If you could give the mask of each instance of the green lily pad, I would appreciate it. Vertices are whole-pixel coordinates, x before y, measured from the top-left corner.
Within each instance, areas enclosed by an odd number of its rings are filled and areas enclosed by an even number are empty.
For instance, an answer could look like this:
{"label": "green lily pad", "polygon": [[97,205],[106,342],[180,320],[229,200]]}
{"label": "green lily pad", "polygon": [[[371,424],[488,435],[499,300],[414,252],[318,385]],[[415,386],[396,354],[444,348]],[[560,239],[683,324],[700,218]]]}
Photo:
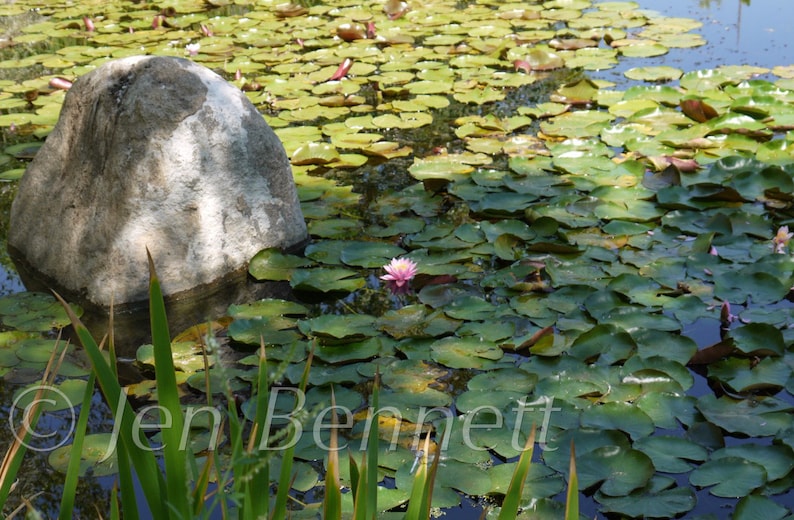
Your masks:
{"label": "green lily pad", "polygon": [[365,360],[379,356],[384,357],[389,355],[393,350],[393,343],[383,338],[370,338],[363,341],[355,343],[324,345],[318,345],[315,351],[315,355],[320,359],[328,363],[342,363],[357,360]]}
{"label": "green lily pad", "polygon": [[[528,500],[553,496],[560,492],[564,489],[565,484],[562,478],[547,467],[537,464],[532,464],[529,469],[523,491],[522,498]],[[502,494],[506,494],[517,463],[513,462],[491,466],[488,470],[492,486],[491,493]]]}
{"label": "green lily pad", "polygon": [[431,356],[437,362],[451,368],[470,368],[485,369],[493,366],[495,362],[503,357],[503,351],[495,345],[473,338],[457,338],[451,337],[436,341],[431,346],[432,351]]}
{"label": "green lily pad", "polygon": [[372,123],[376,128],[389,129],[408,129],[417,128],[431,124],[433,120],[432,115],[422,112],[400,112],[399,115],[389,114],[378,116],[372,119]]}
{"label": "green lily pad", "polygon": [[431,338],[454,332],[460,327],[461,322],[448,317],[441,310],[431,311],[423,305],[407,305],[399,309],[388,311],[376,321],[376,327],[396,339],[409,338]]}
{"label": "green lily pad", "polygon": [[738,445],[727,447],[714,452],[712,455],[712,460],[717,460],[727,457],[739,457],[755,463],[765,468],[768,480],[772,481],[784,478],[794,467],[794,454],[789,446],[781,445]]}
{"label": "green lily pad", "polygon": [[622,497],[612,497],[600,492],[596,496],[596,500],[602,505],[603,510],[632,517],[655,518],[672,518],[689,511],[695,507],[697,499],[693,490],[682,487],[673,487],[675,480],[658,476],[654,476],[646,487]]}
{"label": "green lily pad", "polygon": [[682,398],[679,393],[665,392],[657,392],[653,391],[644,394],[637,399],[636,404],[641,409],[652,419],[657,428],[676,429],[682,424],[687,425],[693,424],[698,416],[695,399],[691,397],[686,397]]}
{"label": "green lily pad", "polygon": [[750,355],[763,355],[782,356],[785,350],[785,344],[781,332],[775,327],[771,325],[762,323],[750,323],[731,330],[730,335],[738,349],[744,353]]}
{"label": "green lily pad", "polygon": [[771,358],[766,358],[756,362],[750,359],[727,358],[709,366],[709,377],[715,378],[727,385],[738,393],[744,393],[763,390],[771,390],[785,387],[791,376],[791,368],[775,359]]}
{"label": "green lily pad", "polygon": [[790,415],[792,408],[787,404],[772,397],[754,397],[739,400],[726,396],[718,398],[712,395],[705,395],[698,400],[697,407],[704,416],[711,422],[729,432],[742,433],[752,436],[767,436],[774,435],[778,432],[791,426],[792,420]]}
{"label": "green lily pad", "polygon": [[271,319],[286,316],[302,316],[308,313],[308,308],[296,302],[289,301],[272,298],[267,298],[259,301],[245,304],[229,306],[228,314],[235,319],[243,319],[260,318]]}
{"label": "green lily pad", "polygon": [[741,497],[747,495],[764,484],[767,479],[766,470],[760,465],[743,458],[732,456],[726,456],[718,459],[710,460],[692,472],[690,476],[690,483],[699,487],[714,486],[709,489],[711,494],[721,497]]}
{"label": "green lily pad", "polygon": [[624,72],[625,76],[630,79],[642,81],[673,81],[679,79],[684,72],[680,69],[668,66],[656,66],[654,67],[634,67]]}
{"label": "green lily pad", "polygon": [[[61,328],[69,324],[70,320],[65,310],[53,297],[42,293],[26,292],[0,298],[0,315],[4,324],[17,330],[38,331],[46,331],[56,328]],[[70,304],[71,309],[79,315],[83,314],[82,310],[78,305]]]}
{"label": "green lily pad", "polygon": [[112,433],[97,433],[86,435],[83,440],[82,453],[76,454],[71,444],[58,447],[49,454],[48,462],[56,471],[65,474],[72,458],[79,456],[80,460],[79,475],[84,477],[88,475],[99,477],[116,474],[119,470],[114,443],[118,440]]}
{"label": "green lily pad", "polygon": [[36,363],[46,364],[52,355],[53,351],[57,351],[55,357],[56,361],[60,354],[65,349],[72,354],[75,350],[74,344],[68,344],[62,341],[39,338],[26,339],[17,344],[15,349],[17,357],[21,360]]}
{"label": "green lily pad", "polygon": [[340,156],[335,147],[331,143],[312,142],[303,145],[297,148],[292,154],[290,159],[293,165],[324,165],[339,160]]}
{"label": "green lily pad", "polygon": [[655,429],[653,422],[641,409],[628,403],[611,402],[598,406],[593,406],[583,411],[580,421],[583,427],[598,428],[606,430],[612,429],[625,431],[635,440],[651,434]]}
{"label": "green lily pad", "polygon": [[87,386],[87,381],[80,379],[67,379],[59,383],[45,387],[41,396],[36,400],[36,393],[43,386],[40,384],[34,384],[19,389],[15,392],[13,401],[15,410],[20,413],[35,402],[39,403],[41,412],[52,412],[64,410],[73,410],[82,402],[82,398]]}
{"label": "green lily pad", "polygon": [[368,337],[375,336],[378,332],[372,327],[375,321],[374,317],[366,315],[335,315],[328,314],[300,322],[300,327],[306,334],[310,334],[324,340],[334,340],[348,342],[362,339]]}
{"label": "green lily pad", "polygon": [[[172,356],[175,368],[187,373],[193,373],[197,371],[205,369],[205,361],[200,348],[195,342],[176,342],[171,345]],[[136,358],[139,363],[155,367],[153,345],[149,344],[139,347],[136,354]],[[207,363],[211,366],[215,363],[216,357],[213,355],[207,355]]]}
{"label": "green lily pad", "polygon": [[326,292],[342,291],[345,292],[355,291],[365,285],[365,281],[356,271],[340,268],[315,268],[317,269],[295,271],[290,281],[291,286],[296,290]]}
{"label": "green lily pad", "polygon": [[654,469],[651,459],[643,453],[634,449],[617,446],[604,446],[577,456],[576,464],[580,487],[587,488],[601,482],[600,493],[611,496],[625,496],[637,489],[644,487],[653,475]]}
{"label": "green lily pad", "polygon": [[784,507],[775,503],[773,500],[767,497],[758,495],[747,495],[738,502],[734,512],[733,518],[737,520],[749,520],[753,518],[763,518],[767,520],[780,520],[789,516],[790,511]]}
{"label": "green lily pad", "polygon": [[314,263],[310,260],[292,255],[287,255],[282,253],[277,249],[265,249],[256,254],[249,264],[249,273],[259,280],[289,280],[292,274],[296,269],[309,266]]}
{"label": "green lily pad", "polygon": [[389,263],[390,259],[405,255],[405,250],[399,247],[388,244],[376,242],[354,242],[345,246],[340,253],[340,260],[346,265],[369,268],[381,267]]}
{"label": "green lily pad", "polygon": [[467,383],[467,387],[471,390],[494,391],[513,391],[526,394],[530,394],[537,380],[537,376],[516,368],[506,368],[482,373],[475,376]]}
{"label": "green lily pad", "polygon": [[229,391],[234,392],[238,392],[249,386],[241,380],[233,376],[233,371],[227,370],[210,370],[209,372],[197,371],[192,371],[185,381],[188,386],[201,393],[206,395],[219,394],[224,394]]}
{"label": "green lily pad", "polygon": [[301,337],[296,329],[296,321],[292,319],[286,319],[282,317],[272,318],[266,316],[255,318],[236,318],[229,326],[228,335],[236,341],[247,344],[259,346],[263,341],[265,345],[287,345],[296,343]]}
{"label": "green lily pad", "polygon": [[648,42],[637,42],[637,44],[621,46],[618,51],[625,57],[650,57],[665,55],[669,49],[665,46],[658,43]]}
{"label": "green lily pad", "polygon": [[657,471],[668,473],[685,473],[691,471],[695,462],[703,462],[708,459],[708,451],[700,445],[683,438],[668,436],[652,436],[639,439],[633,444],[634,448],[643,452],[650,457]]}

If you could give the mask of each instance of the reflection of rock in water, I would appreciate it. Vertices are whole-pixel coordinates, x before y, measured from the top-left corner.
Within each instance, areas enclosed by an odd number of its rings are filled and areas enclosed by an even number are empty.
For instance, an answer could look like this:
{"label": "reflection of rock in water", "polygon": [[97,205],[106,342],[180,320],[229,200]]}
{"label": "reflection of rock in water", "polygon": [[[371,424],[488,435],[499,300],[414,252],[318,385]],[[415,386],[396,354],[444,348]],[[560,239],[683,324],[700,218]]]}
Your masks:
{"label": "reflection of rock in water", "polygon": [[[216,282],[174,295],[165,298],[170,333],[172,338],[192,326],[202,324],[225,316],[230,305],[251,302],[266,298],[295,300],[288,282],[255,282],[244,269],[230,274]],[[23,282],[28,290],[48,293],[55,290],[68,301],[81,305],[85,311],[81,319],[98,343],[109,332],[109,310],[86,301],[84,297],[60,286],[51,279],[32,269],[18,256],[13,248],[9,248]],[[113,320],[114,340],[118,357],[134,359],[138,347],[151,342],[150,322],[148,302],[114,307]],[[64,332],[71,341],[80,342],[69,326]],[[126,375],[121,373],[123,379],[135,378],[135,373]],[[120,370],[124,370],[124,363],[120,363]]]}

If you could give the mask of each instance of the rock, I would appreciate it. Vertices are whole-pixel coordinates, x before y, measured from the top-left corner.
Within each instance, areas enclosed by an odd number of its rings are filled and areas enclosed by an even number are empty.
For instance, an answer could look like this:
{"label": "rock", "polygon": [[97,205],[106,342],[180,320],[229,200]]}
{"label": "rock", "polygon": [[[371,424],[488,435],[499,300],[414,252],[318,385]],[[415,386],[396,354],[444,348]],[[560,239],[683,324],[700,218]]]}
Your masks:
{"label": "rock", "polygon": [[146,301],[148,294],[147,247],[151,252],[165,295],[174,295],[221,280],[233,273],[243,271],[257,251],[269,247],[293,248],[307,241],[307,233],[288,159],[280,141],[243,93],[211,71],[190,61],[176,58],[141,56],[112,61],[78,79],[66,95],[60,119],[21,180],[11,211],[8,244],[13,256],[68,292],[100,306]]}

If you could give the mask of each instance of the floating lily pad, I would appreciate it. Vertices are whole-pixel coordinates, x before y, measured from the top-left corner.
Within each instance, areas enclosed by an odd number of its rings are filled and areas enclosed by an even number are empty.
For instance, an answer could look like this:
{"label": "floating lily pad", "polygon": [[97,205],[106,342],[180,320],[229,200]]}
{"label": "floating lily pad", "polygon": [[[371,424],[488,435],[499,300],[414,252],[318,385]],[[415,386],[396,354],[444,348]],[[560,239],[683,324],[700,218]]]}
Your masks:
{"label": "floating lily pad", "polygon": [[377,332],[373,329],[374,317],[366,315],[325,315],[307,320],[301,322],[301,328],[307,333],[322,339],[334,340],[347,342],[355,340],[360,340],[366,337],[374,336]]}
{"label": "floating lily pad", "polygon": [[[61,328],[71,323],[62,305],[51,296],[40,293],[26,292],[11,295],[0,298],[0,315],[5,325],[19,330],[38,331],[45,331],[55,328]],[[78,305],[70,304],[73,311],[81,316],[82,310]]]}
{"label": "floating lily pad", "polygon": [[686,439],[667,436],[653,436],[639,439],[634,443],[634,447],[647,454],[652,460],[657,471],[668,473],[684,473],[692,470],[694,463],[708,460],[708,451],[700,445]]}
{"label": "floating lily pad", "polygon": [[369,268],[381,267],[389,263],[390,259],[401,256],[406,253],[402,248],[377,242],[354,242],[345,246],[341,251],[340,256],[340,260],[347,265]]}
{"label": "floating lily pad", "polygon": [[[177,369],[187,373],[193,373],[199,370],[205,370],[205,360],[200,347],[194,342],[181,342],[177,343],[172,343],[171,348],[174,367]],[[155,367],[153,346],[150,344],[141,346],[137,351],[136,358],[139,363]],[[211,367],[215,362],[215,355],[208,355],[206,361]]]}
{"label": "floating lily pad", "polygon": [[326,292],[343,291],[350,292],[365,286],[365,280],[355,271],[339,268],[316,268],[318,269],[296,271],[289,282],[295,290]]}
{"label": "floating lily pad", "polygon": [[71,460],[75,457],[80,457],[79,475],[83,477],[90,475],[94,477],[100,477],[114,474],[118,472],[117,452],[115,444],[119,440],[111,433],[97,433],[86,435],[83,440],[82,453],[76,454],[71,444],[59,447],[49,454],[48,462],[56,471],[65,474]]}
{"label": "floating lily pad", "polygon": [[646,487],[622,497],[613,497],[599,492],[596,497],[597,501],[601,504],[605,511],[636,517],[655,518],[671,518],[691,510],[696,506],[697,499],[693,490],[682,487],[674,487],[675,480],[654,476]]}
{"label": "floating lily pad", "polygon": [[291,156],[291,162],[295,165],[320,165],[327,164],[331,162],[339,160],[340,156],[333,144],[313,142],[301,146],[295,150]]}
{"label": "floating lily pad", "polygon": [[624,72],[625,76],[630,79],[648,81],[660,81],[658,82],[678,80],[684,72],[680,69],[668,66],[658,66],[654,67],[635,67]]}
{"label": "floating lily pad", "polygon": [[625,403],[612,402],[589,408],[582,413],[581,422],[583,427],[601,428],[605,430],[616,429],[625,431],[635,440],[651,434],[655,428],[652,420],[638,407]]}
{"label": "floating lily pad", "polygon": [[709,461],[696,469],[690,476],[690,482],[694,485],[703,487],[712,486],[709,490],[712,495],[723,497],[741,497],[747,495],[764,484],[767,479],[767,474],[763,466],[739,457],[728,456]]}
{"label": "floating lily pad", "polygon": [[697,407],[709,421],[729,432],[742,433],[753,436],[771,436],[786,428],[790,427],[791,421],[790,413],[792,409],[789,405],[772,397],[751,397],[747,399],[736,399],[725,396],[718,398],[712,395],[707,395],[699,398]]}
{"label": "floating lily pad", "polygon": [[495,345],[473,338],[446,338],[434,342],[431,346],[433,360],[451,368],[476,368],[481,369],[491,367],[497,361],[503,357],[503,351]]}
{"label": "floating lily pad", "polygon": [[[18,389],[14,395],[14,408],[20,413],[26,409],[34,402],[39,403],[41,412],[52,412],[64,410],[72,410],[80,404],[87,385],[87,381],[80,379],[67,379],[59,383],[44,387],[40,384],[35,384]],[[36,394],[40,388],[44,388],[40,397],[36,398]]]}
{"label": "floating lily pad", "polygon": [[287,255],[282,253],[277,249],[265,249],[257,254],[249,263],[249,273],[256,278],[260,280],[289,280],[295,269],[308,266],[314,263],[310,260],[292,255]]}

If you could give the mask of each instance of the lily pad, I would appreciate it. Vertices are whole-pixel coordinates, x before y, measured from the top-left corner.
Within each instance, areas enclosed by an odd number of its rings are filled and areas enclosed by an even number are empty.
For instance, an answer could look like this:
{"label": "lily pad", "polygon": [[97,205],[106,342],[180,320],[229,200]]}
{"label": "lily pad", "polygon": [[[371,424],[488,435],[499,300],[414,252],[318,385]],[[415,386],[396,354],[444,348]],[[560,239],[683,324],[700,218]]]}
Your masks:
{"label": "lily pad", "polygon": [[494,366],[494,362],[502,358],[503,354],[502,350],[495,345],[472,338],[457,338],[451,337],[436,341],[431,346],[433,359],[440,364],[453,368],[473,368],[482,369]]}
{"label": "lily pad", "polygon": [[[61,328],[71,323],[62,305],[51,296],[42,293],[26,292],[11,295],[0,298],[0,315],[4,324],[17,330],[40,331],[46,331],[56,328]],[[73,310],[78,316],[82,314],[82,310],[78,305],[70,304]]]}
{"label": "lily pad", "polygon": [[694,485],[703,487],[712,486],[709,490],[711,494],[721,497],[741,497],[747,495],[764,484],[767,479],[766,470],[760,465],[743,458],[732,456],[728,456],[708,461],[690,474],[690,482]]}
{"label": "lily pad", "polygon": [[299,270],[294,273],[290,281],[291,286],[296,290],[326,292],[332,292],[336,291],[349,292],[360,288],[364,286],[365,282],[356,271],[340,268],[318,268],[310,270]]}
{"label": "lily pad", "polygon": [[347,245],[341,250],[340,256],[340,260],[347,265],[369,268],[381,267],[389,263],[390,258],[402,256],[406,252],[402,248],[378,242],[355,242]]}
{"label": "lily pad", "polygon": [[292,274],[296,269],[309,266],[314,263],[310,260],[292,255],[283,254],[279,249],[266,249],[256,254],[249,264],[249,273],[259,280],[289,280]]}
{"label": "lily pad", "polygon": [[668,66],[658,66],[654,67],[638,67],[632,68],[624,72],[625,76],[630,79],[645,81],[656,81],[660,82],[676,80],[682,76],[683,71],[680,69]]}
{"label": "lily pad", "polygon": [[[60,383],[44,387],[40,384],[35,384],[18,389],[14,394],[14,408],[20,414],[35,402],[40,405],[40,410],[44,412],[52,412],[64,410],[71,410],[74,414],[74,408],[82,402],[82,398],[87,386],[87,381],[80,379],[66,379]],[[44,388],[41,396],[37,400],[36,395],[40,388]]]}
{"label": "lily pad", "polygon": [[675,480],[658,476],[654,476],[646,487],[622,497],[612,497],[600,492],[596,496],[597,501],[601,504],[605,511],[636,517],[653,518],[672,518],[692,510],[698,501],[693,490],[682,487],[674,487]]}
{"label": "lily pad", "polygon": [[332,315],[328,314],[300,322],[301,329],[307,333],[324,340],[333,340],[347,342],[358,340],[376,335],[378,333],[373,329],[374,317],[366,315]]}
{"label": "lily pad", "polygon": [[792,420],[790,415],[792,408],[785,403],[772,397],[751,397],[747,399],[736,399],[726,396],[718,398],[712,395],[707,395],[699,398],[697,406],[703,415],[711,422],[729,432],[742,433],[752,436],[771,436],[791,426]]}
{"label": "lily pad", "polygon": [[56,471],[65,474],[71,459],[77,456],[80,460],[79,475],[83,477],[90,475],[94,477],[99,477],[116,474],[119,470],[114,443],[119,440],[111,433],[96,433],[86,435],[83,440],[82,453],[76,454],[71,444],[58,447],[49,454],[48,462]]}

